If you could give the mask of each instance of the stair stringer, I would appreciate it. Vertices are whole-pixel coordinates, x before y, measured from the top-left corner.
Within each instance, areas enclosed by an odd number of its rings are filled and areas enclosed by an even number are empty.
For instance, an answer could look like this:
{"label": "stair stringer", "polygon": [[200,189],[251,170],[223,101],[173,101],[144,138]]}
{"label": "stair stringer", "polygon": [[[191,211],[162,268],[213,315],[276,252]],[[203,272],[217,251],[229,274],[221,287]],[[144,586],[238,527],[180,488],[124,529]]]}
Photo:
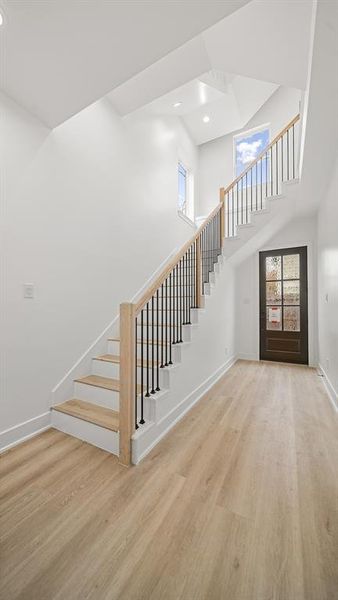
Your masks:
{"label": "stair stringer", "polygon": [[237,236],[225,238],[224,252],[229,262],[234,266],[242,262],[259,249],[263,247],[269,239],[285,226],[288,222],[292,220],[297,212],[299,201],[299,192],[300,188],[298,179],[292,181],[283,183],[282,194],[275,196],[266,199],[266,208],[260,211],[249,212],[249,224],[237,226]]}

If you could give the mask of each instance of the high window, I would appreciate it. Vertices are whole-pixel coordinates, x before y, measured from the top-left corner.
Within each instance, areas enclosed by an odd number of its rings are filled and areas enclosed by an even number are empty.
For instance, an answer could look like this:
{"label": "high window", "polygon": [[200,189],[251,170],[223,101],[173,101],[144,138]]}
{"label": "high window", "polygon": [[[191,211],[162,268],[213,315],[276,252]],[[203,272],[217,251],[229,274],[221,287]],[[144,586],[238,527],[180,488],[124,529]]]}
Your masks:
{"label": "high window", "polygon": [[[234,137],[234,174],[236,178],[242,174],[245,170],[269,144],[269,139],[270,135],[268,126],[265,126],[258,129],[252,130],[238,135]],[[253,173],[253,179],[252,184],[255,185],[255,173]]]}
{"label": "high window", "polygon": [[194,217],[193,194],[193,175],[191,171],[189,171],[183,163],[179,161],[178,166],[178,211],[179,215],[193,222]]}

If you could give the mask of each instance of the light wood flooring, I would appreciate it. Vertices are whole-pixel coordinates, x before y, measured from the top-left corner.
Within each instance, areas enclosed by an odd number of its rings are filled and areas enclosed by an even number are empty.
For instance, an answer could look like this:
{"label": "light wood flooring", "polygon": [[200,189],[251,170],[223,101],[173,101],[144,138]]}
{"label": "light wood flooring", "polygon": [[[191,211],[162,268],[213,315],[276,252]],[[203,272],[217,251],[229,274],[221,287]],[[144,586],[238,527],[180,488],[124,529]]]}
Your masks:
{"label": "light wood flooring", "polygon": [[305,367],[239,361],[169,434],[139,466],[127,469],[118,465],[116,457],[55,430],[50,430],[1,456],[1,557],[0,600],[338,600],[338,435],[337,418],[315,370]]}

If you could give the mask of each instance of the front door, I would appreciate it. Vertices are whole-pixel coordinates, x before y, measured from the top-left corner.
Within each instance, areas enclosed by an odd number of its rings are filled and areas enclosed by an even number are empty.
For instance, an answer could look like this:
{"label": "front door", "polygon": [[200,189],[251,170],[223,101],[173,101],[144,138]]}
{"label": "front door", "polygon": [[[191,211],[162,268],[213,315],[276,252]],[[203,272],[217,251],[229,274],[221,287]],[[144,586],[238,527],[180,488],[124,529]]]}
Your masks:
{"label": "front door", "polygon": [[298,247],[264,252],[260,252],[260,359],[295,363],[308,364],[308,331],[307,298],[307,247]]}

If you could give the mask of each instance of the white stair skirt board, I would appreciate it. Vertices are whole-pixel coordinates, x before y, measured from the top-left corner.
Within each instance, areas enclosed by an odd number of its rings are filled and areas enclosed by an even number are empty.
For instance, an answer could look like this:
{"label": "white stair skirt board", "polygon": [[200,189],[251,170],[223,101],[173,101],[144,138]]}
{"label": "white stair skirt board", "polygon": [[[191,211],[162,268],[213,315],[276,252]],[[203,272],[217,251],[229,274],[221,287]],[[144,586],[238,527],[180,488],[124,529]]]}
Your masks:
{"label": "white stair skirt board", "polygon": [[74,386],[73,391],[70,397],[75,397],[79,399],[103,406],[114,410],[119,412],[119,393],[115,391],[83,383],[78,382],[74,382]]}
{"label": "white stair skirt board", "polygon": [[93,445],[117,456],[119,453],[119,433],[104,428],[89,422],[55,410],[52,410],[52,419],[51,417],[52,426],[63,432]]}
{"label": "white stair skirt board", "polygon": [[51,413],[48,411],[38,416],[21,423],[4,431],[0,432],[0,452],[3,452],[18,444],[23,442],[38,434],[43,432],[51,427]]}
{"label": "white stair skirt board", "polygon": [[132,443],[132,460],[133,464],[139,463],[157,444],[170,430],[176,423],[180,421],[183,417],[208,391],[231,367],[236,361],[236,357],[232,357],[220,367],[209,377],[159,421],[156,425],[152,422],[147,423],[136,431],[133,436]]}
{"label": "white stair skirt board", "polygon": [[338,412],[338,394],[335,389],[323,368],[319,363],[319,367],[320,371],[319,375],[321,378],[326,391],[329,397],[331,403],[335,411]]}

